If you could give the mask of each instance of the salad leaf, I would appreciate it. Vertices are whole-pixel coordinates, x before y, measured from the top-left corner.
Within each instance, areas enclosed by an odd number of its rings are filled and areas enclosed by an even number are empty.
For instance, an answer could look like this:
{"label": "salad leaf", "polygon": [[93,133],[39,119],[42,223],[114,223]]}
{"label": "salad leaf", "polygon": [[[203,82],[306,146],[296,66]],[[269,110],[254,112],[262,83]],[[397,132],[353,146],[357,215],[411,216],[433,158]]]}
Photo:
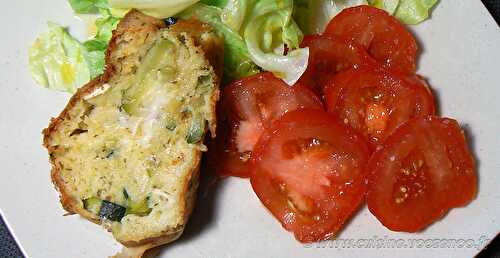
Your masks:
{"label": "salad leaf", "polygon": [[350,7],[369,4],[366,0],[316,0],[312,1],[308,0],[295,0],[294,5],[295,9],[294,14],[294,18],[297,22],[302,30],[305,34],[322,34],[330,20],[344,9]]}
{"label": "salad leaf", "polygon": [[153,16],[157,18],[167,18],[172,16],[184,10],[200,0],[108,0],[110,8],[113,8],[113,13],[120,14],[127,13],[123,10],[128,10],[133,8],[139,10],[144,13],[148,15]]}
{"label": "salad leaf", "polygon": [[202,0],[199,2],[207,5],[214,6],[222,8],[227,5],[228,1],[229,0]]}
{"label": "salad leaf", "polygon": [[[112,32],[117,26],[119,19],[111,15],[108,9],[99,8],[101,16],[95,20],[96,29],[96,34],[94,38],[81,43],[60,26],[54,23],[49,23],[49,29],[48,33],[41,35],[29,50],[29,65],[32,76],[37,83],[44,87],[57,90],[66,91],[73,93],[79,87],[103,73],[105,62],[105,52],[112,35]],[[93,7],[105,6],[101,4]]]}
{"label": "salad leaf", "polygon": [[390,14],[393,15],[399,5],[400,0],[369,0],[370,5],[371,5],[380,9],[382,9],[386,11]]}
{"label": "salad leaf", "polygon": [[222,22],[228,26],[234,31],[239,32],[242,27],[244,22],[247,15],[246,11],[247,12],[249,8],[249,1],[243,0],[230,0],[225,6],[222,12],[221,16]]}
{"label": "salad leaf", "polygon": [[99,9],[104,9],[108,8],[108,5],[107,0],[69,0],[69,2],[71,6],[75,13],[81,14],[98,13]]}
{"label": "salad leaf", "polygon": [[64,28],[54,23],[48,22],[49,31],[39,36],[29,50],[29,66],[33,79],[40,85],[47,88],[74,93],[77,88],[86,83],[90,80],[90,70],[87,64],[86,59],[87,51],[83,44],[68,34]]}
{"label": "salad leaf", "polygon": [[91,79],[92,79],[103,73],[104,69],[105,59],[105,52],[107,48],[109,42],[112,36],[112,32],[116,27],[121,19],[112,16],[109,10],[105,9],[100,9],[102,16],[95,21],[97,30],[96,34],[94,38],[83,43],[87,51],[85,55],[86,60],[90,70]]}
{"label": "salad leaf", "polygon": [[115,17],[111,15],[110,11],[107,9],[101,9],[101,17],[96,20],[95,22],[97,30],[96,34],[95,39],[103,42],[107,44],[111,38],[112,36],[112,32],[117,26],[120,20],[120,19]]}
{"label": "salad leaf", "polygon": [[[292,20],[293,8],[293,0],[285,0],[281,1],[269,0],[261,0],[256,2],[252,9],[248,13],[248,18],[244,30],[244,37],[248,50],[253,61],[259,66],[265,70],[270,71],[283,80],[289,85],[293,85],[305,71],[308,64],[309,48],[298,48],[303,36],[302,32],[296,23]],[[285,46],[289,49],[287,55],[282,54]]]}
{"label": "salad leaf", "polygon": [[205,5],[205,4],[198,3],[189,8],[178,16],[185,19],[195,17],[201,21],[211,25],[217,32],[223,36],[224,40],[224,78],[226,82],[232,80],[258,73],[260,70],[252,61],[243,39],[238,33],[234,31],[222,22],[221,17],[222,10],[218,7]]}
{"label": "salad leaf", "polygon": [[[225,56],[229,58],[231,63],[225,63],[226,71],[230,71],[240,63],[246,65],[245,74],[240,71],[229,75],[234,78],[245,76],[258,72],[257,66],[274,73],[277,77],[281,78],[290,85],[294,84],[300,77],[307,67],[309,52],[307,48],[303,49],[298,48],[303,36],[302,32],[292,18],[293,10],[293,0],[230,0],[226,1],[214,0],[205,0],[201,2],[213,4],[210,6],[200,3],[190,8],[191,14],[199,9],[209,8],[216,13],[213,17],[217,22],[217,26],[197,16],[198,19],[211,24],[224,35],[226,43],[226,51]],[[231,48],[236,48],[233,44],[237,42],[238,56],[233,56]],[[285,55],[285,46],[290,51]],[[227,42],[229,33],[231,43]]]}
{"label": "salad leaf", "polygon": [[[93,79],[98,76],[104,72],[105,60],[105,51],[103,50],[101,51],[87,51],[84,56],[87,63],[90,74],[90,79]],[[83,83],[82,85],[79,86],[83,86]]]}
{"label": "salad leaf", "polygon": [[439,1],[437,0],[400,0],[399,5],[394,15],[398,18],[403,22],[407,24],[417,24],[425,20],[429,17],[429,12],[432,7]]}
{"label": "salad leaf", "polygon": [[106,50],[107,46],[106,42],[99,40],[95,39],[90,40],[86,41],[83,44],[88,51],[102,51]]}
{"label": "salad leaf", "polygon": [[439,0],[352,0],[317,0],[313,1],[307,0],[295,0],[294,5],[294,18],[297,22],[304,33],[309,34],[319,34],[323,32],[329,21],[343,9],[355,6],[369,4],[372,6],[382,9],[393,15],[406,24],[417,24],[428,18],[429,11]]}
{"label": "salad leaf", "polygon": [[385,10],[396,17],[401,21],[406,24],[417,24],[425,20],[429,17],[429,12],[432,7],[439,1],[437,0],[370,0],[369,3],[373,6]]}

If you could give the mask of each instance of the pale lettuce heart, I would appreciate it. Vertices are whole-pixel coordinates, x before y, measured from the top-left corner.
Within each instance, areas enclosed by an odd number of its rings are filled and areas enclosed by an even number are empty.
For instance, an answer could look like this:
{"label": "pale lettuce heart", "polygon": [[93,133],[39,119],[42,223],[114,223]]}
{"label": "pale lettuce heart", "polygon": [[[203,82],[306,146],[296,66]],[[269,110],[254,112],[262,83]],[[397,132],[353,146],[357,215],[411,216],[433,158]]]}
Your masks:
{"label": "pale lettuce heart", "polygon": [[175,15],[192,5],[200,0],[108,0],[109,6],[114,9],[113,13],[122,13],[123,15],[124,10],[132,9],[133,8],[141,11],[148,15],[153,16],[157,18],[167,18]]}
{"label": "pale lettuce heart", "polygon": [[365,0],[313,0],[315,1],[307,0],[295,0],[294,3],[295,7],[294,18],[297,22],[302,30],[306,34],[319,34],[323,33],[330,20],[339,13],[346,8],[362,5],[366,5],[369,3]]}
{"label": "pale lettuce heart", "polygon": [[429,16],[430,9],[439,1],[437,0],[400,0],[399,5],[394,15],[403,22],[407,24],[417,24],[427,19]]}
{"label": "pale lettuce heart", "polygon": [[234,31],[239,32],[242,27],[246,17],[247,12],[249,8],[249,1],[245,0],[230,0],[227,4],[223,10],[221,14],[221,21]]}
{"label": "pale lettuce heart", "polygon": [[224,39],[224,75],[225,82],[227,82],[244,77],[253,75],[260,72],[259,68],[255,65],[251,59],[243,38],[238,32],[233,31],[230,27],[223,23],[221,19],[222,9],[215,6],[210,6],[198,3],[179,14],[180,17],[186,19],[194,17],[201,21],[211,25]]}
{"label": "pale lettuce heart", "polygon": [[[258,67],[271,72],[292,86],[306,70],[308,62],[309,50],[299,48],[303,35],[300,29],[292,18],[293,10],[293,0],[230,0],[226,1],[216,0],[203,0],[202,2],[194,5],[179,15],[183,18],[194,17],[213,26],[217,32],[223,36],[225,41],[225,78],[231,80],[251,75],[259,72]],[[287,54],[284,53],[285,47],[289,50]]]}
{"label": "pale lettuce heart", "polygon": [[48,24],[49,28],[48,32],[40,35],[36,40],[29,50],[29,68],[33,78],[39,85],[47,88],[74,93],[76,89],[88,82],[91,77],[90,70],[85,57],[87,54],[85,47],[77,40],[68,34],[64,28],[54,23],[50,22]]}
{"label": "pale lettuce heart", "polygon": [[370,5],[384,10],[393,15],[401,21],[406,24],[417,24],[425,20],[429,17],[429,13],[432,8],[439,0],[370,0]]}
{"label": "pale lettuce heart", "polygon": [[[294,5],[292,0],[283,0],[279,1],[271,0],[229,0],[223,9],[222,14],[222,22],[234,31],[242,35],[251,59],[255,64],[263,69],[271,72],[283,80],[289,85],[293,85],[301,76],[307,68],[309,53],[308,49],[302,49],[298,47],[303,37],[302,32],[292,17]],[[284,53],[285,45],[289,50],[287,54]]]}
{"label": "pale lettuce heart", "polygon": [[380,9],[382,9],[386,11],[390,14],[393,15],[396,10],[399,4],[400,0],[370,0],[370,5],[371,5]]}
{"label": "pale lettuce heart", "polygon": [[[252,60],[259,66],[265,70],[272,72],[276,77],[280,78],[289,85],[294,85],[305,71],[307,69],[309,54],[309,48],[298,48],[291,50],[286,55],[273,50],[278,49],[284,49],[284,44],[288,44],[285,35],[292,34],[292,38],[293,44],[300,42],[298,37],[294,38],[294,34],[297,34],[298,27],[284,24],[286,21],[277,13],[259,16],[251,21],[250,25],[246,28],[244,36],[246,44]],[[274,44],[274,39],[275,34],[282,34],[282,39],[279,44]],[[285,32],[290,29],[293,32]]]}

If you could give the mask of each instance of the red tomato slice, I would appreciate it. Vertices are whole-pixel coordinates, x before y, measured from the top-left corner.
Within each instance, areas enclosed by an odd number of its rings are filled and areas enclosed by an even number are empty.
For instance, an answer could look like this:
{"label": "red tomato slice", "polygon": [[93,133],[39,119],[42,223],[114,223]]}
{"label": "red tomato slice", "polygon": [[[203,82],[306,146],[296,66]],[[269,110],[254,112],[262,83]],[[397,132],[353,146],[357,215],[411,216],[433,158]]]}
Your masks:
{"label": "red tomato slice", "polygon": [[234,129],[232,124],[230,122],[228,115],[225,111],[228,110],[223,100],[219,101],[217,117],[217,130],[215,139],[209,139],[207,143],[208,148],[207,157],[207,169],[215,175],[219,177],[226,177],[230,176],[243,177],[248,177],[249,170],[247,164],[247,162],[251,156],[245,157],[245,154],[241,154],[237,152],[235,147],[234,138],[231,137]]}
{"label": "red tomato slice", "polygon": [[415,40],[411,33],[395,18],[384,11],[370,6],[359,6],[346,9],[332,19],[325,30],[325,34],[345,37],[365,47],[371,56],[384,64],[388,67],[399,69],[406,72],[415,72],[416,66],[416,59],[417,45]]}
{"label": "red tomato slice", "polygon": [[322,240],[332,237],[352,215],[359,207],[363,200],[366,189],[365,180],[365,166],[369,156],[369,150],[363,138],[351,129],[338,122],[334,117],[323,111],[306,109],[289,112],[273,124],[261,137],[255,149],[252,161],[253,167],[251,182],[253,189],[262,202],[281,223],[285,229],[294,233],[297,240],[301,242],[310,242]]}
{"label": "red tomato slice", "polygon": [[435,108],[433,97],[425,81],[416,76],[392,72],[380,68],[365,67],[339,73],[329,84],[326,95],[326,99],[329,112],[336,115],[339,119],[357,130],[364,135],[373,148],[379,145],[399,126],[408,120],[415,117],[424,117],[434,114]]}
{"label": "red tomato slice", "polygon": [[309,63],[306,71],[300,81],[315,88],[320,93],[324,93],[324,84],[336,73],[343,70],[354,68],[364,65],[376,64],[376,61],[370,57],[363,47],[359,46],[355,43],[353,43],[339,37],[331,36],[308,35],[304,37],[301,47],[309,47]]}
{"label": "red tomato slice", "polygon": [[454,119],[431,117],[411,120],[399,128],[386,142],[383,148],[376,152],[372,157],[367,168],[370,174],[369,181],[369,190],[367,196],[368,207],[381,223],[391,230],[397,231],[414,232],[421,230],[442,217],[449,209],[465,205],[474,199],[477,191],[477,178],[475,168],[475,162],[466,143],[465,137],[458,124]]}
{"label": "red tomato slice", "polygon": [[225,88],[222,95],[222,119],[219,125],[221,132],[217,134],[218,138],[217,142],[218,148],[214,154],[219,165],[216,169],[219,175],[223,177],[228,176],[249,177],[249,170],[247,164],[252,154],[253,149],[263,131],[284,114],[290,111],[304,108],[323,109],[323,105],[319,98],[306,86],[299,84],[290,87],[281,80],[275,77],[270,73],[261,73],[261,74],[239,80],[234,82]]}

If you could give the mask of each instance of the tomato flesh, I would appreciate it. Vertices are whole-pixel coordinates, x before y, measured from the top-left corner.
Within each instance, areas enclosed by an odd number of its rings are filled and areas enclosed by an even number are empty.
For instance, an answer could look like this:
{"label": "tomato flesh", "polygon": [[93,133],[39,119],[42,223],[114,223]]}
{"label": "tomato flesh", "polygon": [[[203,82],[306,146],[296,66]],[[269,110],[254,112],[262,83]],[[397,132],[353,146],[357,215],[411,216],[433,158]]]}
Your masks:
{"label": "tomato flesh", "polygon": [[373,67],[364,67],[359,69],[354,69],[340,73],[334,77],[327,86],[326,97],[328,111],[337,116],[340,120],[354,128],[364,135],[374,150],[399,126],[408,120],[415,117],[424,117],[435,114],[435,107],[433,97],[425,82],[417,76],[398,73],[381,68]]}
{"label": "tomato flesh", "polygon": [[290,87],[270,73],[264,73],[239,80],[224,88],[222,95],[222,101],[219,127],[221,131],[218,135],[213,155],[217,165],[216,169],[218,174],[223,177],[230,176],[249,177],[248,162],[251,158],[253,149],[265,129],[269,127],[271,123],[287,112],[303,108],[324,109],[321,100],[307,87],[300,83]]}
{"label": "tomato flesh", "polygon": [[388,228],[395,231],[416,232],[423,229],[446,214],[451,208],[464,206],[474,199],[477,191],[477,178],[474,159],[466,143],[465,137],[457,122],[451,119],[431,116],[425,118],[417,118],[409,121],[395,131],[379,151],[373,155],[367,167],[369,175],[369,189],[367,195],[368,209]]}
{"label": "tomato flesh", "polygon": [[301,78],[301,82],[314,87],[317,92],[324,93],[324,86],[331,76],[340,71],[353,68],[359,67],[363,65],[375,64],[375,62],[361,46],[340,37],[332,36],[306,35],[300,47],[309,47],[309,62],[307,70]]}
{"label": "tomato flesh", "polygon": [[366,189],[365,180],[365,166],[369,156],[369,149],[362,137],[349,128],[338,122],[335,118],[324,111],[306,109],[293,111],[286,114],[265,131],[255,148],[252,160],[253,170],[251,181],[253,189],[262,202],[281,223],[284,228],[293,232],[297,240],[304,242],[311,242],[327,239],[333,236],[359,207],[363,200]]}
{"label": "tomato flesh", "polygon": [[324,34],[329,35],[333,35],[348,38],[349,40],[365,47],[370,55],[378,61],[382,62],[385,66],[411,73],[416,71],[416,61],[417,45],[415,39],[407,29],[397,19],[380,9],[368,6],[359,6],[346,9],[332,19],[328,25]]}

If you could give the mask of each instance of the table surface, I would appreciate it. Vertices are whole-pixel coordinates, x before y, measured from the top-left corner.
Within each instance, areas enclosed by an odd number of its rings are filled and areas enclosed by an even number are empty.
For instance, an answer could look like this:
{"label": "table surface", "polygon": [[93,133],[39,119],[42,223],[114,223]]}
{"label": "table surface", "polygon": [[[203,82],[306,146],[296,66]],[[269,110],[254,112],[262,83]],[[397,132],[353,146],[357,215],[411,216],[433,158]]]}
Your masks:
{"label": "table surface", "polygon": [[[21,251],[16,242],[10,233],[8,228],[0,213],[0,257],[24,257]],[[490,245],[480,253],[477,257],[481,258],[484,257],[489,257],[500,258],[500,234],[496,239],[492,241]],[[500,26],[500,0],[482,0],[482,1]]]}

